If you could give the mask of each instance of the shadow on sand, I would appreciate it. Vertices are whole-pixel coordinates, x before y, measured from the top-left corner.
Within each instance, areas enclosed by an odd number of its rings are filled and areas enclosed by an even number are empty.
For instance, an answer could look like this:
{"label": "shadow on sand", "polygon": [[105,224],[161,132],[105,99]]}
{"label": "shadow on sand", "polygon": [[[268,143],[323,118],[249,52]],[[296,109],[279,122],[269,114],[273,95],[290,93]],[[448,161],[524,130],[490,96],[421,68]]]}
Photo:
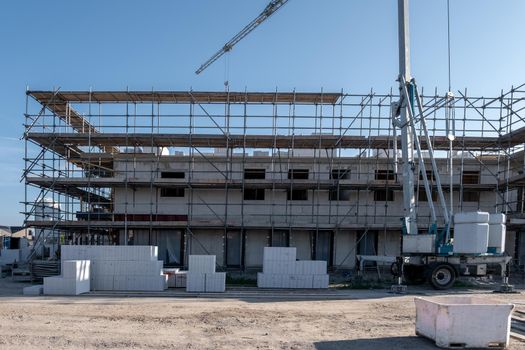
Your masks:
{"label": "shadow on sand", "polygon": [[346,340],[328,341],[318,342],[314,343],[316,350],[392,350],[403,349],[401,350],[416,349],[420,350],[433,349],[438,349],[432,341],[421,337],[413,336],[402,336],[398,337],[389,337],[364,339]]}

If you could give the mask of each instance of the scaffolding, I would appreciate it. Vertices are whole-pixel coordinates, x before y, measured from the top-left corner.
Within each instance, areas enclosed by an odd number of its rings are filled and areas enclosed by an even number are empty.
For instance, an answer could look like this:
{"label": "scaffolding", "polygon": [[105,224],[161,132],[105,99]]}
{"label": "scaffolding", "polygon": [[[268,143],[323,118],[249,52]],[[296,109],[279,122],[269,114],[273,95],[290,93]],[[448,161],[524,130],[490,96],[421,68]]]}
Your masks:
{"label": "scaffolding", "polygon": [[[25,225],[36,229],[36,243],[45,238],[53,247],[72,240],[84,244],[108,244],[118,242],[116,235],[137,229],[148,230],[151,237],[156,229],[179,228],[189,237],[195,228],[222,229],[224,246],[230,230],[269,229],[271,237],[277,230],[310,229],[317,235],[326,230],[377,230],[384,233],[401,228],[399,209],[390,196],[401,188],[397,170],[400,141],[391,119],[391,104],[400,98],[391,91],[387,94],[355,94],[342,91],[333,93],[278,92],[127,91],[27,91],[25,122],[25,166],[23,177],[26,185],[24,204]],[[455,97],[422,91],[424,114],[445,188],[453,202],[453,211],[478,208],[509,214],[509,229],[523,214],[524,187],[525,83],[493,98],[468,96],[468,90],[458,91]],[[183,189],[184,210],[167,214],[158,208],[162,189]],[[183,177],[163,178],[165,164],[185,164]],[[427,203],[418,203],[418,224],[425,229],[430,221]],[[263,201],[247,200],[242,194],[259,188],[267,194]],[[246,179],[246,169],[267,167],[264,178]],[[422,181],[416,187],[419,202],[426,202]],[[206,190],[220,191],[220,198],[206,196]],[[478,174],[478,180],[470,181],[469,172]],[[452,129],[455,135],[454,142],[448,138]],[[139,190],[148,196],[138,197]]]}

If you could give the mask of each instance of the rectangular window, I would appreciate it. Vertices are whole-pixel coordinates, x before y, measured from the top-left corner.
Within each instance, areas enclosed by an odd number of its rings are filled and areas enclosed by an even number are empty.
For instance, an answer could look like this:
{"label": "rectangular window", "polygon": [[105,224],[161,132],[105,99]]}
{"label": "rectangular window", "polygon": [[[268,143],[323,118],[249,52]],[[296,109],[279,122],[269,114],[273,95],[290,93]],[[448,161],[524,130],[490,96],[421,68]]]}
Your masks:
{"label": "rectangular window", "polygon": [[161,191],[160,196],[163,197],[184,197],[185,193],[185,192],[184,188],[161,188]]}
{"label": "rectangular window", "polygon": [[350,191],[347,190],[335,189],[329,191],[329,200],[332,201],[340,201],[349,200],[350,198]]}
{"label": "rectangular window", "polygon": [[243,192],[243,196],[244,200],[264,200],[265,198],[265,190],[263,189],[247,189],[245,188]]}
{"label": "rectangular window", "polygon": [[[426,190],[425,192],[424,188],[421,188],[418,193],[418,201],[427,201]],[[432,200],[433,202],[437,201],[437,191],[433,191],[431,192]]]}
{"label": "rectangular window", "polygon": [[337,180],[350,179],[350,169],[334,169],[331,171],[330,178],[330,179]]}
{"label": "rectangular window", "polygon": [[389,189],[390,190],[384,189],[374,190],[374,201],[394,201],[394,191]]}
{"label": "rectangular window", "polygon": [[[434,177],[433,171],[429,170],[426,171],[426,176],[429,182],[431,182],[435,180]],[[420,181],[423,181],[423,177],[420,171],[419,176]]]}
{"label": "rectangular window", "polygon": [[289,169],[288,174],[288,179],[308,179],[309,175],[309,170],[307,169]]}
{"label": "rectangular window", "polygon": [[265,169],[244,169],[244,179],[265,179]]}
{"label": "rectangular window", "polygon": [[185,173],[183,172],[174,172],[170,171],[168,172],[161,172],[161,178],[170,179],[184,179],[185,177]]}
{"label": "rectangular window", "polygon": [[271,234],[271,246],[274,247],[288,247],[289,245],[289,231],[287,230],[279,230],[275,229]]}
{"label": "rectangular window", "polygon": [[240,267],[241,263],[241,241],[242,243],[241,231],[228,231],[226,236],[227,236],[226,251],[227,267]]}
{"label": "rectangular window", "polygon": [[478,171],[463,171],[462,177],[463,183],[464,184],[479,184],[480,182],[480,172]]}
{"label": "rectangular window", "polygon": [[376,170],[375,173],[375,180],[396,180],[396,176],[393,170]]}
{"label": "rectangular window", "polygon": [[308,200],[308,190],[298,189],[294,190],[287,190],[287,200]]}
{"label": "rectangular window", "polygon": [[480,198],[480,192],[464,192],[463,195],[463,202],[479,202]]}

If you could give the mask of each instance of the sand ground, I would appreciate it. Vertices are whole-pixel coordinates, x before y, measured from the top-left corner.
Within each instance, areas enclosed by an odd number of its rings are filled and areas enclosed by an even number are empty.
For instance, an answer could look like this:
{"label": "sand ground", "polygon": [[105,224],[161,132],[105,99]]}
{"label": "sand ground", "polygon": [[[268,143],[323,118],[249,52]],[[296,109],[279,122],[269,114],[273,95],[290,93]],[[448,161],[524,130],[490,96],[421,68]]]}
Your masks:
{"label": "sand ground", "polygon": [[[7,279],[0,279],[0,349],[237,349],[314,349],[318,350],[345,349],[436,349],[432,342],[414,335],[415,311],[413,300],[415,295],[431,295],[436,293],[426,289],[417,289],[410,295],[396,296],[380,290],[361,291],[349,290],[321,292],[261,292],[254,289],[235,289],[225,295],[214,297],[203,296],[189,297],[181,291],[143,296],[119,294],[93,294],[74,297],[32,297],[19,295],[24,284],[11,282]],[[485,291],[457,290],[452,293],[466,293],[512,301],[525,309],[525,294],[505,295],[494,295]],[[525,344],[511,339],[511,349],[525,349]]]}

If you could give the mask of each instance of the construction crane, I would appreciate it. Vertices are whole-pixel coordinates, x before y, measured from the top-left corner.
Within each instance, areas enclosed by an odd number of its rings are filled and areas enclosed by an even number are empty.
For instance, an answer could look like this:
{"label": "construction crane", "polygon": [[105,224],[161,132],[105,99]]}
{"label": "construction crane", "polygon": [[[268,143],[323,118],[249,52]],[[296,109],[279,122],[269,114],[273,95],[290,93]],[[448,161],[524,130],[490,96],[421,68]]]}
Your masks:
{"label": "construction crane", "polygon": [[272,0],[259,15],[259,16],[252,21],[247,25],[218,51],[209,59],[198,68],[195,73],[198,75],[211,65],[226,53],[232,50],[233,47],[238,43],[245,37],[270,17],[290,0]]}
{"label": "construction crane", "polygon": [[[453,285],[456,277],[462,275],[479,276],[486,275],[487,265],[500,265],[504,283],[501,290],[506,291],[512,289],[508,282],[508,264],[512,258],[503,254],[486,253],[470,255],[454,253],[449,234],[452,221],[452,205],[448,209],[445,199],[438,169],[424,115],[422,98],[419,94],[416,82],[411,76],[410,67],[409,18],[409,0],[397,0],[398,4],[399,72],[398,78],[399,88],[399,101],[394,102],[391,107],[391,115],[395,139],[397,140],[396,129],[400,130],[404,217],[402,219],[403,236],[401,253],[398,257],[380,256],[358,256],[361,265],[365,260],[380,262],[392,262],[392,273],[398,277],[398,284],[391,287],[393,292],[405,291],[406,286],[402,284],[403,279],[416,281],[427,280],[437,289],[448,289]],[[231,49],[259,25],[290,0],[272,0],[261,14],[228,42],[195,72],[199,74]],[[417,211],[415,194],[416,158],[414,150],[417,154],[418,171],[422,179],[431,214],[431,224],[426,232],[418,232]],[[433,200],[418,131],[415,126],[419,123],[427,149],[443,218],[443,225],[438,230],[438,222]],[[454,137],[453,120],[447,120],[447,136],[452,143]],[[453,99],[450,90],[446,97],[447,104]],[[394,151],[397,165],[397,142],[394,142]],[[453,114],[446,117],[453,118]]]}

